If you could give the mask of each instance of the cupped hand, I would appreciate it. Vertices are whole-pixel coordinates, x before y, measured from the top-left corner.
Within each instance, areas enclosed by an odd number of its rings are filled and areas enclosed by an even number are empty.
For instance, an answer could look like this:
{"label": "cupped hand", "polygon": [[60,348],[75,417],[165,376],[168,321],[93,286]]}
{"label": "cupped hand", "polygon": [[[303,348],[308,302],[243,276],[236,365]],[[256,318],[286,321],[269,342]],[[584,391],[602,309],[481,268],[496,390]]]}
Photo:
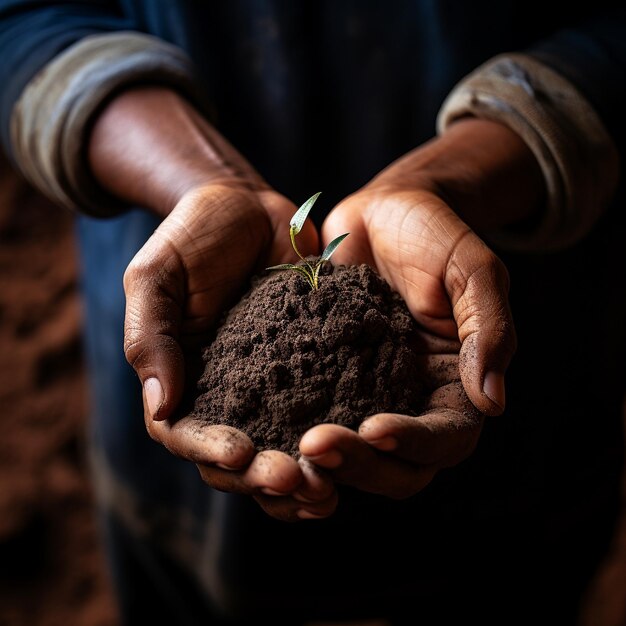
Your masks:
{"label": "cupped hand", "polygon": [[445,339],[420,329],[414,345],[421,385],[424,390],[423,406],[419,415],[413,416],[389,413],[376,414],[365,419],[360,426],[358,432],[335,424],[321,424],[306,432],[300,441],[300,450],[306,459],[317,466],[330,472],[337,482],[367,492],[398,499],[410,497],[425,488],[441,469],[455,466],[469,456],[477,445],[485,417],[471,402],[464,390],[459,374],[459,342],[453,339]]}
{"label": "cupped hand", "polygon": [[[416,347],[422,361],[422,379],[428,383],[424,411],[416,416],[385,414],[366,416],[358,432],[326,423],[307,431],[299,444],[302,455],[320,467],[329,470],[338,482],[369,492],[400,498],[407,497],[423,489],[440,469],[455,466],[470,455],[478,443],[485,416],[499,416],[505,409],[504,376],[516,348],[516,335],[508,300],[509,274],[500,259],[451,207],[442,181],[461,180],[461,187],[471,188],[474,174],[477,193],[469,192],[470,202],[495,200],[502,187],[502,171],[514,171],[514,164],[528,164],[528,150],[512,132],[495,124],[474,122],[459,126],[462,143],[454,145],[455,136],[414,151],[387,168],[370,183],[337,205],[322,226],[323,245],[342,232],[351,233],[334,254],[334,263],[351,264],[367,263],[375,268],[403,298],[422,331]],[[487,146],[500,145],[501,154],[494,155],[493,147],[483,152],[486,157],[480,162],[480,151],[467,149],[483,140]],[[490,180],[495,179],[493,195],[487,191]],[[522,212],[511,202],[516,219]],[[455,163],[454,154],[462,155]]]}
{"label": "cupped hand", "polygon": [[367,263],[373,266],[404,299],[415,320],[427,331],[437,336],[460,341],[459,370],[464,389],[476,408],[487,415],[500,415],[505,407],[504,375],[515,350],[516,340],[514,325],[508,301],[509,281],[507,270],[495,253],[458,217],[442,198],[429,190],[396,188],[376,184],[352,195],[335,208],[324,224],[321,234],[326,242],[339,232],[351,232],[349,236],[335,252],[334,263]]}
{"label": "cupped hand", "polygon": [[349,236],[335,252],[334,262],[348,264],[367,263],[373,266],[403,297],[422,331],[416,345],[421,365],[421,383],[426,385],[424,412],[417,416],[382,414],[367,417],[357,432],[336,425],[322,424],[305,433],[300,444],[300,452],[318,467],[329,470],[337,482],[368,492],[395,498],[410,497],[428,485],[439,470],[456,465],[473,452],[482,429],[485,414],[497,415],[504,409],[503,376],[514,346],[514,331],[507,301],[508,281],[505,268],[493,253],[453,212],[444,201],[430,191],[398,189],[373,185],[351,196],[335,208],[323,226],[323,236],[326,241],[339,232],[350,232]]}
{"label": "cupped hand", "polygon": [[[290,260],[289,221],[296,208],[286,198],[264,186],[224,179],[192,189],[184,195],[131,262],[124,276],[124,285],[127,301],[125,323],[125,354],[143,384],[145,424],[150,435],[176,455],[196,463],[203,479],[213,488],[253,496],[271,516],[287,520],[331,514],[336,504],[335,490],[331,480],[305,460],[298,461],[279,451],[256,452],[251,440],[242,432],[225,426],[202,426],[189,418],[174,417],[185,387],[185,351],[206,341],[221,314],[240,293],[250,276],[268,265]],[[299,238],[304,252],[311,253],[319,247],[314,226],[308,223]]]}

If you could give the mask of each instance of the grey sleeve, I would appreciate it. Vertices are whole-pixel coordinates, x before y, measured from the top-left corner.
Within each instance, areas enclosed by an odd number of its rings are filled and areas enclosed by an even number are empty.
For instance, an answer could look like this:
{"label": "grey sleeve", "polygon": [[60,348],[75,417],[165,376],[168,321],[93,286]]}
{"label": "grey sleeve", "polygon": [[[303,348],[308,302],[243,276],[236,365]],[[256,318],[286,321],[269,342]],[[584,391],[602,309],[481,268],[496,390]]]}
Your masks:
{"label": "grey sleeve", "polygon": [[98,217],[105,217],[126,210],[126,205],[98,186],[87,164],[86,145],[91,123],[104,104],[118,91],[132,84],[159,84],[173,87],[193,100],[203,100],[197,89],[192,63],[181,50],[157,38],[137,32],[127,31],[87,36],[63,51],[39,71],[26,86],[14,107],[10,122],[10,129],[14,161],[28,181],[59,205]]}
{"label": "grey sleeve", "polygon": [[542,220],[532,232],[518,233],[514,229],[488,233],[486,238],[505,249],[531,251],[549,251],[562,249],[574,243],[586,234],[606,208],[616,189],[619,172],[619,158],[617,149],[598,115],[578,89],[561,75],[529,55],[519,54],[506,54],[495,57],[464,78],[452,91],[442,105],[437,120],[438,133],[444,133],[450,124],[465,116],[493,119],[508,126],[521,136],[536,156],[545,177],[548,200]]}

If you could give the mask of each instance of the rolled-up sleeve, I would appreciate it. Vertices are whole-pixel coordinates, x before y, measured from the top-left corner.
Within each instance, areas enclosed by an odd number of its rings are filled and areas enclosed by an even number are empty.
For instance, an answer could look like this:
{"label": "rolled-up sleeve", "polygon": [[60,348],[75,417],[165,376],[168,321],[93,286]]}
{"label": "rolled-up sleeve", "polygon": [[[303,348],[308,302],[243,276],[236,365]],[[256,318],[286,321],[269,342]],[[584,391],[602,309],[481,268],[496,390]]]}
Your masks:
{"label": "rolled-up sleeve", "polygon": [[95,116],[114,93],[130,85],[151,83],[171,86],[195,99],[199,98],[192,63],[182,50],[155,37],[133,30],[133,25],[121,15],[115,3],[100,2],[78,3],[68,6],[58,3],[51,7],[42,2],[38,8],[18,11],[19,7],[38,3],[5,2],[0,7],[0,53],[9,58],[2,64],[5,84],[0,103],[3,147],[15,166],[33,185],[59,205],[96,216],[108,216],[126,209],[125,205],[99,187],[93,179],[86,158],[87,136]]}
{"label": "rolled-up sleeve", "polygon": [[465,116],[474,116],[497,120],[518,132],[535,154],[545,177],[548,200],[542,219],[532,231],[517,232],[514,228],[486,234],[491,242],[510,250],[549,251],[565,248],[580,240],[593,226],[609,204],[616,191],[624,148],[624,119],[626,75],[626,21],[622,13],[612,19],[595,22],[578,31],[564,31],[524,52],[498,55],[464,78],[451,92],[440,110],[437,123],[440,134],[456,120]]}

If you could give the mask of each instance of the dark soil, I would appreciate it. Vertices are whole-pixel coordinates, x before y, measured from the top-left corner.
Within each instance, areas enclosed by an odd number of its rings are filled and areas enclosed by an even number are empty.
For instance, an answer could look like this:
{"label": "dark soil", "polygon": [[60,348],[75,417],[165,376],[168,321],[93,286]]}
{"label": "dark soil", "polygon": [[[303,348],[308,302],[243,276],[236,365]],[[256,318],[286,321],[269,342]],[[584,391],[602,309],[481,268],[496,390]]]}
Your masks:
{"label": "dark soil", "polygon": [[276,448],[298,457],[298,443],[303,433],[316,424],[330,422],[356,429],[365,417],[380,412],[396,412],[416,416],[423,407],[424,390],[420,382],[417,358],[412,346],[417,326],[401,297],[368,265],[334,267],[327,263],[318,289],[313,291],[297,272],[283,271],[256,278],[250,290],[225,318],[214,340],[203,352],[204,372],[198,384],[198,395],[191,415],[210,424],[228,424],[246,432],[259,450]]}

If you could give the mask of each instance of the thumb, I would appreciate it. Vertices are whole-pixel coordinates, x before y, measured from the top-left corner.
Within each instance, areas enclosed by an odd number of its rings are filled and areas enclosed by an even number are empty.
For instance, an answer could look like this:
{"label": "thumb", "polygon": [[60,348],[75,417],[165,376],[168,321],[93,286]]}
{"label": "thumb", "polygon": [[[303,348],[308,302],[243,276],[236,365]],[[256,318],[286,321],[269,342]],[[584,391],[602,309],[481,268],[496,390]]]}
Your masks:
{"label": "thumb", "polygon": [[473,233],[469,233],[451,255],[446,269],[445,284],[452,303],[454,316],[458,329],[461,345],[459,364],[461,380],[468,396],[474,405],[486,415],[499,415],[505,410],[505,373],[516,350],[517,342],[515,329],[508,299],[509,277],[507,269],[498,257]]}
{"label": "thumb", "polygon": [[155,233],[130,263],[124,275],[124,287],[126,298],[124,337],[124,348],[126,359],[135,370],[142,384],[145,416],[155,420],[163,420],[170,416],[182,397],[184,382],[184,357],[178,339],[182,313],[184,274],[178,256],[162,245]]}

